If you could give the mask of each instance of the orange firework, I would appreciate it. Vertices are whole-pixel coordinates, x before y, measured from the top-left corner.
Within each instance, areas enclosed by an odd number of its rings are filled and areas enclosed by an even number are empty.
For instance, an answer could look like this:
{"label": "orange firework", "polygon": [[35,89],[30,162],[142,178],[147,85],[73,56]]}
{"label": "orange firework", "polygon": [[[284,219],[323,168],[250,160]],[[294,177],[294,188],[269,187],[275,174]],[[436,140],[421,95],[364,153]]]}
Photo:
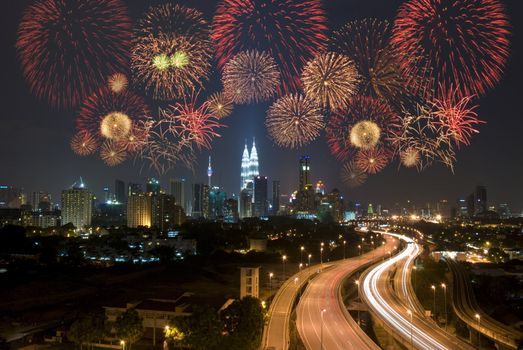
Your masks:
{"label": "orange firework", "polygon": [[283,97],[276,101],[269,109],[266,120],[266,125],[270,136],[278,146],[293,148],[304,146],[319,136],[320,132],[325,126],[324,119],[320,109],[314,101],[302,95],[296,94],[292,94]]}
{"label": "orange firework", "polygon": [[115,73],[108,78],[108,86],[111,91],[115,93],[119,93],[123,91],[127,88],[128,84],[128,80],[126,75],[121,73]]}
{"label": "orange firework", "polygon": [[90,133],[86,131],[80,131],[73,136],[70,143],[71,148],[75,154],[82,156],[87,156],[92,154],[97,150],[98,144],[96,137]]}
{"label": "orange firework", "polygon": [[339,109],[347,105],[349,100],[357,91],[360,79],[355,65],[351,59],[347,56],[332,52],[328,52],[320,55],[308,62],[303,71],[302,78],[305,94],[323,107],[333,110]]}
{"label": "orange firework", "polygon": [[376,147],[369,150],[361,150],[356,153],[355,159],[355,163],[358,168],[363,171],[370,174],[374,174],[381,171],[388,164],[389,160],[389,154],[380,147]]}
{"label": "orange firework", "polygon": [[115,166],[120,164],[125,161],[127,155],[124,147],[118,143],[110,140],[106,140],[102,145],[100,151],[100,156],[106,165],[111,166]]}
{"label": "orange firework", "polygon": [[231,99],[227,95],[222,92],[216,92],[211,95],[207,100],[210,110],[214,116],[220,119],[224,118],[228,116],[232,113],[233,109],[233,103]]}
{"label": "orange firework", "polygon": [[280,74],[277,66],[273,58],[268,53],[253,50],[242,52],[233,57],[224,67],[223,78],[224,91],[226,95],[230,97],[234,103],[243,104],[268,100],[274,96],[280,80]]}

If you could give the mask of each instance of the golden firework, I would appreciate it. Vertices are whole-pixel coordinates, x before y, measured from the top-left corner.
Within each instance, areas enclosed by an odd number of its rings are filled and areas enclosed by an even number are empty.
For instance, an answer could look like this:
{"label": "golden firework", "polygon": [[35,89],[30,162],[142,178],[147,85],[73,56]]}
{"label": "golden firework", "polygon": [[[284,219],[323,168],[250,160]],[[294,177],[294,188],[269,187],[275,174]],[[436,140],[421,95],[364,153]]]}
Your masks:
{"label": "golden firework", "polygon": [[211,95],[207,100],[210,110],[214,116],[220,119],[228,116],[232,113],[233,109],[233,102],[225,93],[221,92],[216,92]]}
{"label": "golden firework", "polygon": [[73,136],[70,142],[70,146],[74,153],[81,156],[85,156],[93,154],[96,150],[98,146],[98,143],[95,136],[88,132],[84,131],[80,131]]}
{"label": "golden firework", "polygon": [[357,91],[360,79],[355,65],[349,57],[344,55],[332,52],[328,52],[320,55],[307,63],[302,74],[302,81],[305,94],[323,107],[333,110],[339,109],[347,105],[349,100]]}
{"label": "golden firework", "polygon": [[379,127],[375,122],[368,120],[364,120],[357,123],[351,128],[350,133],[350,141],[355,147],[363,149],[371,149],[375,147],[379,141],[380,137],[381,131]]}
{"label": "golden firework", "polygon": [[280,81],[280,74],[277,66],[273,58],[265,52],[253,50],[239,53],[235,56],[225,65],[222,78],[224,87],[225,94],[231,98],[234,103],[243,104],[268,100],[274,96]]}
{"label": "golden firework", "polygon": [[413,148],[407,148],[407,149],[401,152],[400,151],[400,156],[401,162],[405,167],[409,168],[414,167],[418,168],[420,165],[420,153],[417,149]]}
{"label": "golden firework", "polygon": [[342,180],[347,186],[351,188],[360,186],[367,180],[367,175],[364,171],[359,168],[352,162],[345,163],[342,168],[341,176]]}
{"label": "golden firework", "polygon": [[127,155],[124,146],[118,143],[111,140],[106,140],[102,145],[100,151],[100,156],[106,165],[111,166],[115,166],[121,164],[125,160]]}
{"label": "golden firework", "polygon": [[119,93],[123,91],[127,88],[128,84],[128,80],[126,75],[121,73],[115,73],[108,78],[108,86],[111,91],[115,93]]}
{"label": "golden firework", "polygon": [[266,126],[270,136],[278,146],[293,148],[304,146],[318,137],[325,125],[323,116],[320,109],[314,101],[300,94],[292,94],[283,97],[276,101],[269,109],[266,120]]}
{"label": "golden firework", "polygon": [[108,139],[116,140],[120,140],[125,138],[129,133],[131,129],[132,125],[131,119],[126,114],[119,112],[111,112],[102,118],[100,125],[100,132],[102,136]]}

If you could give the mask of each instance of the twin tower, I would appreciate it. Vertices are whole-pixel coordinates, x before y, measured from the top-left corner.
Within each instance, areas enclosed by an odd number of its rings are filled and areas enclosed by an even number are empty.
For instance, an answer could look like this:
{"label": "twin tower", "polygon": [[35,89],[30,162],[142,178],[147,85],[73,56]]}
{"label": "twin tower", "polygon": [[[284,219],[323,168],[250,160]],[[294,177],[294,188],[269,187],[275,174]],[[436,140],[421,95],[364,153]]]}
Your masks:
{"label": "twin tower", "polygon": [[253,141],[251,150],[249,153],[248,147],[246,142],[242,157],[241,168],[241,190],[242,190],[248,187],[249,183],[252,183],[254,178],[259,175],[259,164],[257,151],[254,138],[253,137]]}

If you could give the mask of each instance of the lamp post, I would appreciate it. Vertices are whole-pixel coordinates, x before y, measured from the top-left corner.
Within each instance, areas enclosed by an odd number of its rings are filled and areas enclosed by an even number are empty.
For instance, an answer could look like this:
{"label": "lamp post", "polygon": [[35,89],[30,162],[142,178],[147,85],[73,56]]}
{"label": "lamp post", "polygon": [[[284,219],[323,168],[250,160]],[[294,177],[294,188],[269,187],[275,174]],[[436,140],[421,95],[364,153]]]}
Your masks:
{"label": "lamp post", "polygon": [[[358,320],[357,322],[359,326],[360,324],[360,310],[358,306],[357,313],[357,320]],[[359,288],[359,280],[356,280],[355,283]],[[360,301],[359,296],[359,290],[357,291],[358,295],[358,301]]]}
{"label": "lamp post", "polygon": [[271,271],[269,274],[269,282],[270,294],[272,294],[272,278],[274,275]]}
{"label": "lamp post", "polygon": [[363,255],[362,254],[362,246],[360,245],[358,245],[359,252],[359,256]]}
{"label": "lamp post", "polygon": [[411,310],[407,310],[407,312],[410,317],[410,332],[411,346],[411,350],[413,350],[413,314]]}
{"label": "lamp post", "polygon": [[305,246],[301,246],[300,249],[300,263],[303,263],[303,253],[305,248],[303,247]]}
{"label": "lamp post", "polygon": [[345,261],[346,257],[346,242],[344,239],[343,244],[343,258]]}
{"label": "lamp post", "polygon": [[482,348],[481,347],[480,340],[481,339],[480,336],[481,335],[480,332],[481,323],[480,325],[481,317],[479,314],[476,314],[475,317],[477,319],[478,323],[478,349]]}
{"label": "lamp post", "polygon": [[285,264],[287,257],[288,256],[284,255],[282,256],[283,272],[283,278],[285,281],[286,277]]}
{"label": "lamp post", "polygon": [[447,329],[447,294],[447,287],[445,283],[442,283],[441,286],[444,290],[444,304],[445,322],[445,332]]}
{"label": "lamp post", "polygon": [[126,341],[122,340],[120,342],[121,347],[122,345],[122,350],[125,350],[125,342]]}
{"label": "lamp post", "polygon": [[323,247],[321,247],[320,250],[320,269],[322,269],[323,265]]}
{"label": "lamp post", "polygon": [[320,340],[320,350],[323,350],[323,334],[324,320],[324,316],[323,316],[326,311],[326,309],[322,309],[321,312],[321,323]]}
{"label": "lamp post", "polygon": [[308,264],[310,267],[311,263],[311,259],[312,255],[310,254],[308,254]]}
{"label": "lamp post", "polygon": [[436,320],[436,289],[435,285],[432,285],[431,288],[433,292],[433,315],[435,322]]}

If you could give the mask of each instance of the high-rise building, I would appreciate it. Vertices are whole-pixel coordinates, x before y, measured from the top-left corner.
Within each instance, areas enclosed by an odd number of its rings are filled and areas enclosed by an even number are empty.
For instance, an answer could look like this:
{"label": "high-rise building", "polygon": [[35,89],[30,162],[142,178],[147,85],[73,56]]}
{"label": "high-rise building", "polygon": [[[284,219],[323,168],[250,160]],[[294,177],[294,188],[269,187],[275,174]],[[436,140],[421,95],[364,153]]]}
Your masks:
{"label": "high-rise building", "polygon": [[211,187],[211,180],[213,173],[211,162],[211,156],[209,156],[209,161],[207,171],[208,181],[208,185],[210,189]]}
{"label": "high-rise building", "polygon": [[71,223],[78,229],[82,229],[87,226],[91,226],[92,213],[93,194],[86,188],[84,183],[81,180],[80,183],[69,189],[61,191],[61,206],[62,210],[61,213],[62,218],[61,222],[63,225]]}
{"label": "high-rise building", "polygon": [[125,203],[126,201],[125,185],[124,181],[120,180],[116,179],[118,180],[115,180],[115,186],[114,190],[115,198],[118,203]]}
{"label": "high-rise building", "polygon": [[204,217],[204,192],[205,192],[204,188],[204,184],[200,183],[196,183],[192,185],[192,199],[193,197],[192,206],[192,217],[195,218],[199,218]]}
{"label": "high-rise building", "polygon": [[241,180],[240,195],[239,199],[240,203],[240,214],[250,212],[252,216],[252,201],[244,211],[242,208],[242,198],[241,193],[244,189],[251,190],[250,194],[251,202],[254,198],[253,187],[254,178],[259,175],[259,160],[254,138],[253,139],[253,143],[250,154],[246,143],[242,156],[241,169]]}
{"label": "high-rise building", "polygon": [[128,186],[128,196],[130,196],[134,194],[138,194],[143,192],[143,189],[142,184],[133,183],[129,183]]}
{"label": "high-rise building", "polygon": [[469,217],[473,217],[475,214],[475,198],[474,193],[472,193],[468,195],[466,199],[467,207],[467,214]]}
{"label": "high-rise building", "polygon": [[252,217],[252,202],[253,198],[252,194],[253,194],[252,188],[253,184],[251,182],[246,189],[245,187],[240,193],[239,203],[240,211],[240,218],[244,219],[242,218]]}
{"label": "high-rise building", "polygon": [[299,165],[299,190],[305,190],[308,185],[312,185],[311,182],[310,160],[310,156],[303,156],[300,158]]}
{"label": "high-rise building", "polygon": [[151,227],[153,223],[152,212],[152,197],[151,193],[135,192],[128,197],[127,206],[127,226],[131,228],[144,227]]}
{"label": "high-rise building", "polygon": [[477,215],[486,213],[487,209],[488,209],[487,202],[487,190],[485,186],[476,186],[474,197],[474,214]]}
{"label": "high-rise building", "polygon": [[23,189],[10,186],[6,185],[0,185],[0,208],[19,208],[26,203],[25,196],[23,192]]}
{"label": "high-rise building", "polygon": [[158,227],[161,232],[165,232],[173,228],[182,224],[185,220],[185,213],[182,207],[176,204],[175,197],[171,195],[166,194],[162,194],[158,195],[155,203],[157,207],[154,211],[156,213],[156,217],[153,218],[154,226]]}
{"label": "high-rise building", "polygon": [[249,176],[251,180],[255,177],[259,175],[259,163],[257,151],[254,138],[253,137],[253,142],[250,154],[249,163]]}
{"label": "high-rise building", "polygon": [[186,208],[185,191],[186,179],[184,178],[181,178],[177,179],[170,179],[170,194],[174,196],[175,198],[176,204],[180,206],[185,210]]}
{"label": "high-rise building", "polygon": [[224,222],[229,223],[234,223],[238,222],[239,217],[238,208],[238,200],[234,198],[230,198],[226,200],[225,199],[223,211]]}
{"label": "high-rise building", "polygon": [[267,198],[268,188],[268,181],[266,176],[261,176],[259,175],[254,178],[254,199],[253,212],[253,216],[258,217],[264,217],[268,215],[268,202]]}
{"label": "high-rise building", "polygon": [[154,178],[149,178],[148,181],[146,185],[146,191],[147,193],[151,193],[154,195],[159,195],[161,191],[159,180]]}
{"label": "high-rise building", "polygon": [[215,220],[224,218],[224,204],[226,200],[226,194],[223,190],[216,186],[210,189],[208,197],[209,198],[208,213],[207,217],[212,220]]}
{"label": "high-rise building", "polygon": [[209,213],[209,207],[210,209],[209,202],[209,197],[210,189],[208,185],[203,185],[203,189],[202,208],[203,217],[208,219]]}
{"label": "high-rise building", "polygon": [[316,194],[324,195],[325,193],[325,185],[322,180],[319,180],[316,182],[315,189]]}
{"label": "high-rise building", "polygon": [[111,202],[112,200],[111,192],[110,191],[109,186],[104,186],[103,191],[103,201],[106,203]]}
{"label": "high-rise building", "polygon": [[30,200],[31,207],[33,211],[38,211],[43,212],[50,211],[52,206],[51,201],[51,196],[50,194],[46,192],[39,191],[37,192],[32,192]]}
{"label": "high-rise building", "polygon": [[280,205],[280,181],[278,180],[273,180],[272,185],[272,215],[278,215],[278,213]]}
{"label": "high-rise building", "polygon": [[241,190],[247,187],[247,184],[250,179],[249,174],[249,153],[248,148],[246,143],[245,146],[242,156],[241,167],[241,185],[240,190]]}

